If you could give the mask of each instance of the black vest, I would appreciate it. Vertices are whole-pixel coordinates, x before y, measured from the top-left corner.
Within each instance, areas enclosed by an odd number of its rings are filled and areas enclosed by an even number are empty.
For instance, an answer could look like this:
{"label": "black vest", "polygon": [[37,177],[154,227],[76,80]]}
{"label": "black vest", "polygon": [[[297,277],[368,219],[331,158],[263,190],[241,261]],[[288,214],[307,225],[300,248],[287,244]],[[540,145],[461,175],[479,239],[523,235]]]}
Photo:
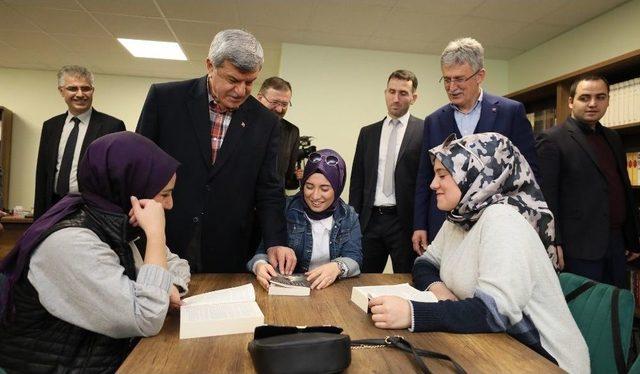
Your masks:
{"label": "black vest", "polygon": [[[24,270],[22,277],[13,288],[13,299],[15,303],[15,315],[8,324],[0,327],[0,367],[8,372],[49,373],[110,373],[115,372],[130,350],[133,344],[132,339],[116,339],[86,330],[66,322],[52,315],[40,304],[37,292],[27,278],[28,271]],[[81,227],[89,229],[116,252],[127,276],[131,279],[135,279],[135,269],[133,255],[127,241],[127,216],[123,214],[113,214],[100,211],[85,206],[55,225],[42,236],[42,240],[55,231],[70,227]]]}

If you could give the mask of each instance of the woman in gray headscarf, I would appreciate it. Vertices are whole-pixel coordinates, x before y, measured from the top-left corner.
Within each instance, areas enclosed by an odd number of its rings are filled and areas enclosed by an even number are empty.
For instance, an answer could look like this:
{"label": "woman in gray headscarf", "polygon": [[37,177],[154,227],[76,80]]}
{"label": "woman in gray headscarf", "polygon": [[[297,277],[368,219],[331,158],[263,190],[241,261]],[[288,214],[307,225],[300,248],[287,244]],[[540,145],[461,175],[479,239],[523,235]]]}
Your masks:
{"label": "woman in gray headscarf", "polygon": [[587,346],[567,306],[553,265],[556,261],[553,244],[554,234],[553,217],[527,162],[517,148],[505,137],[496,133],[482,133],[468,136],[458,140],[448,139],[441,145],[430,150],[435,175],[430,187],[436,193],[438,209],[448,212],[446,222],[424,254],[415,261],[413,275],[416,288],[431,291],[439,299],[437,303],[408,302],[396,297],[384,296],[370,300],[372,318],[378,328],[408,328],[412,331],[440,331],[466,333],[505,332],[569,372],[589,372],[589,359]]}

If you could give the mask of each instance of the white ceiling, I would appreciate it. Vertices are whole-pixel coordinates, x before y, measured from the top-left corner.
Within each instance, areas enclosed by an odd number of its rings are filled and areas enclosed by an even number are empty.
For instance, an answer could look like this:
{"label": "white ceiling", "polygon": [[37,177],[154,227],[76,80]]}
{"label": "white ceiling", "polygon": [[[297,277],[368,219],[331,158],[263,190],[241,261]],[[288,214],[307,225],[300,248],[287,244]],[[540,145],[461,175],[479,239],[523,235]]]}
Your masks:
{"label": "white ceiling", "polygon": [[[7,67],[55,70],[66,63],[86,65],[97,73],[176,78],[192,77],[202,74],[209,43],[217,31],[227,28],[241,28],[252,32],[261,42],[265,50],[264,76],[278,74],[281,43],[292,43],[415,53],[440,54],[447,42],[457,37],[472,36],[484,44],[486,57],[493,59],[509,59],[618,6],[627,0],[287,0],[0,0],[0,66]],[[190,61],[171,61],[133,58],[117,41],[116,37],[179,42]]]}

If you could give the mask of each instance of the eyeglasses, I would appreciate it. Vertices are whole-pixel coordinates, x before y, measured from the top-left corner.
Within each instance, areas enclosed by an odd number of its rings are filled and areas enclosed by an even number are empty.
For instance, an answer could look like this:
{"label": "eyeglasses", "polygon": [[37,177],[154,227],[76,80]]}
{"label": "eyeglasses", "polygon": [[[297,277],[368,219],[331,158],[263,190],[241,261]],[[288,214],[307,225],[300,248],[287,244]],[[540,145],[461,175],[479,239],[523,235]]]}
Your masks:
{"label": "eyeglasses", "polygon": [[443,81],[445,85],[449,85],[452,83],[454,83],[458,85],[466,82],[478,74],[482,69],[483,68],[480,68],[470,76],[466,78],[460,77],[456,77],[452,78],[443,76],[439,79],[438,83],[443,83]]}
{"label": "eyeglasses", "polygon": [[292,102],[288,102],[276,100],[269,100],[266,96],[262,96],[270,105],[275,106],[279,106],[283,108],[293,107]]}
{"label": "eyeglasses", "polygon": [[78,91],[85,92],[92,92],[94,89],[94,87],[90,86],[65,86],[64,89],[65,90],[70,93],[77,93]]}
{"label": "eyeglasses", "polygon": [[331,155],[325,156],[321,155],[320,153],[314,152],[309,155],[309,162],[315,163],[319,163],[324,160],[325,164],[329,165],[327,166],[337,167],[339,160],[336,156]]}

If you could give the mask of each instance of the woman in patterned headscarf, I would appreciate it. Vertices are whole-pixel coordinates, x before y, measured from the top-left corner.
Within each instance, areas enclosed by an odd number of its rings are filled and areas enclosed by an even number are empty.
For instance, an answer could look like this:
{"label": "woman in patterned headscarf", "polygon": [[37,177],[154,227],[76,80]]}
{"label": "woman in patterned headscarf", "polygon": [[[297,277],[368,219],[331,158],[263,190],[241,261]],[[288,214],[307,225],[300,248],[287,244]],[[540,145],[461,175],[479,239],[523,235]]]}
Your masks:
{"label": "woman in patterned headscarf", "polygon": [[430,187],[436,194],[438,208],[447,212],[447,220],[424,254],[416,260],[413,271],[416,289],[432,291],[440,302],[433,303],[408,302],[400,298],[385,296],[371,300],[372,318],[378,328],[408,328],[412,331],[441,331],[465,333],[494,332],[506,332],[569,372],[589,372],[588,349],[568,309],[553,265],[557,259],[552,245],[554,237],[553,219],[529,165],[517,148],[505,137],[496,133],[482,133],[468,136],[458,140],[448,139],[441,145],[430,150],[435,175]]}
{"label": "woman in patterned headscarf", "polygon": [[287,219],[289,252],[286,266],[277,263],[277,256],[273,253],[270,260],[262,242],[255,255],[247,264],[248,270],[254,272],[263,287],[268,288],[271,277],[277,275],[276,268],[285,273],[297,272],[306,274],[312,288],[320,289],[330,286],[337,278],[344,278],[359,275],[362,261],[361,233],[358,218],[353,208],[348,205],[339,197],[343,190],[346,178],[346,164],[338,153],[328,148],[310,154],[301,182],[301,192],[287,199],[285,214]]}

